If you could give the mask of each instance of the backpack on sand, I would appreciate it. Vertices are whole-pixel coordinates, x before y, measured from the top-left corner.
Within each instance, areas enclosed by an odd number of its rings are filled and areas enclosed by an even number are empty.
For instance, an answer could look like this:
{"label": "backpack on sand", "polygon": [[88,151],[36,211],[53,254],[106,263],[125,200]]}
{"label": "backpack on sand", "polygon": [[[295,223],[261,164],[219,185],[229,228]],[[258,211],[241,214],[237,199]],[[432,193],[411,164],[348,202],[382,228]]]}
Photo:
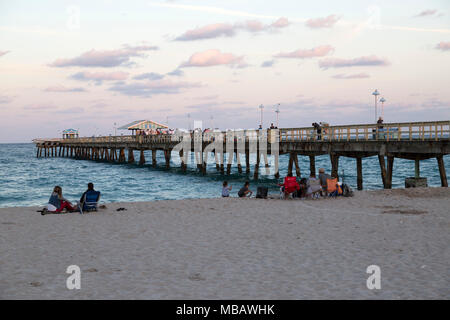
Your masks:
{"label": "backpack on sand", "polygon": [[353,191],[347,184],[343,184],[342,187],[343,194],[341,194],[345,197],[352,197],[354,195]]}

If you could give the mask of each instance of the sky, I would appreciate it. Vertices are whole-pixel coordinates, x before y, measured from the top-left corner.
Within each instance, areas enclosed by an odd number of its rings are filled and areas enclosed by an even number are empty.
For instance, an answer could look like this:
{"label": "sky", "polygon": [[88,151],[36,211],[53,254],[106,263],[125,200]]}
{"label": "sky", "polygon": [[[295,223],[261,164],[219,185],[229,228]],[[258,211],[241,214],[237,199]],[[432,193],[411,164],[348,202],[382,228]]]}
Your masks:
{"label": "sky", "polygon": [[[35,138],[60,137],[63,129],[77,128],[82,136],[115,134],[115,128],[136,120],[147,119],[165,123],[174,128],[190,128],[195,121],[202,121],[204,127],[225,128],[258,128],[263,104],[263,127],[276,123],[276,107],[279,103],[279,127],[304,127],[320,121],[335,125],[373,123],[375,119],[375,98],[371,93],[377,88],[384,100],[384,122],[450,120],[450,0],[370,1],[229,0],[75,1],[12,1],[0,0],[0,143],[29,142]],[[382,114],[378,103],[378,116]]]}

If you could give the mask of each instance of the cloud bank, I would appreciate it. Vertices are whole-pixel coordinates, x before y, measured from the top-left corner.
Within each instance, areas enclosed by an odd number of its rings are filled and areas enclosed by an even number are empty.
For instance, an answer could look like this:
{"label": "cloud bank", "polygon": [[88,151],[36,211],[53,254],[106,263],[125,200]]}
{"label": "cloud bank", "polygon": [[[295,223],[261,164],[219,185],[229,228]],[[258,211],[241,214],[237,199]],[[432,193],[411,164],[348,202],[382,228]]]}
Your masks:
{"label": "cloud bank", "polygon": [[58,86],[54,86],[48,87],[42,91],[49,92],[85,92],[87,91],[83,88],[79,87],[69,88],[60,85]]}
{"label": "cloud bank", "polygon": [[306,21],[305,25],[310,28],[316,29],[323,28],[332,28],[337,22],[340,18],[337,16],[333,14],[323,18],[310,19]]}
{"label": "cloud bank", "polygon": [[389,61],[383,58],[380,58],[374,55],[369,56],[364,56],[352,59],[331,58],[327,58],[319,61],[319,67],[324,69],[333,68],[351,67],[360,66],[386,66],[390,64]]}
{"label": "cloud bank", "polygon": [[327,45],[322,45],[324,46],[320,46],[310,49],[300,49],[292,52],[284,53],[280,53],[274,56],[274,57],[279,58],[296,58],[301,59],[318,57],[322,57],[327,55],[333,52],[334,50],[335,49],[331,46]]}
{"label": "cloud bank", "polygon": [[450,42],[441,42],[436,45],[436,49],[444,51],[449,51],[450,49]]}
{"label": "cloud bank", "polygon": [[369,77],[371,76],[366,73],[360,73],[356,74],[348,74],[350,75],[344,74],[337,74],[333,76],[332,77],[332,78],[337,79],[354,79],[371,78]]}
{"label": "cloud bank", "polygon": [[150,81],[145,83],[133,83],[127,84],[123,83],[119,83],[108,89],[111,91],[117,92],[125,95],[132,96],[151,97],[152,95],[165,94],[176,94],[180,93],[182,89],[191,88],[201,87],[200,83],[178,82],[174,82],[167,80],[158,80],[154,81]]}
{"label": "cloud bank", "polygon": [[144,52],[158,49],[158,47],[145,45],[137,46],[132,46],[124,45],[121,49],[111,50],[105,50],[99,51],[93,49],[80,55],[80,56],[68,59],[58,59],[49,65],[53,67],[69,67],[73,66],[86,67],[102,67],[107,68],[121,66],[128,66],[132,65],[131,58],[134,57],[146,57]]}
{"label": "cloud bank", "polygon": [[223,53],[216,49],[211,49],[202,52],[194,53],[189,59],[189,60],[181,64],[179,68],[190,67],[208,67],[220,65],[225,65],[233,67],[244,67],[248,65],[243,61],[243,56],[236,56],[230,53]]}
{"label": "cloud bank", "polygon": [[126,72],[116,71],[118,72],[91,72],[86,71],[82,72],[79,72],[74,74],[69,77],[72,79],[82,81],[94,81],[98,84],[100,84],[104,81],[118,81],[125,80],[127,79],[129,74]]}
{"label": "cloud bank", "polygon": [[180,36],[174,39],[176,41],[190,41],[208,39],[216,38],[221,37],[231,37],[236,35],[237,31],[242,30],[252,33],[267,31],[273,31],[279,29],[284,28],[290,25],[290,23],[287,18],[282,17],[275,21],[271,24],[267,25],[264,24],[258,20],[249,20],[241,22],[235,24],[223,23],[219,23],[211,24],[193,29],[187,31]]}

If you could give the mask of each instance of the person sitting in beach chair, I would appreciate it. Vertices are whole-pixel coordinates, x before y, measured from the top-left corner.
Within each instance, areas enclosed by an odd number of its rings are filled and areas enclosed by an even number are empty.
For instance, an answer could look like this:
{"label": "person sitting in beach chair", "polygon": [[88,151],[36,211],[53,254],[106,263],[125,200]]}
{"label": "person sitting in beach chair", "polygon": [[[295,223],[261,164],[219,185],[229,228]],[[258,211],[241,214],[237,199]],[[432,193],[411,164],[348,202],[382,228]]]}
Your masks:
{"label": "person sitting in beach chair", "polygon": [[72,206],[72,205],[67,199],[63,197],[62,192],[62,188],[59,186],[55,186],[47,204],[46,211],[52,212],[55,213],[60,213],[65,209],[71,212],[76,210],[76,206]]}
{"label": "person sitting in beach chair", "polygon": [[315,174],[311,173],[311,174],[307,182],[307,189],[306,196],[308,197],[315,198],[319,198],[320,194],[322,190],[321,183],[320,185],[320,180],[315,178]]}
{"label": "person sitting in beach chair", "polygon": [[243,187],[239,190],[238,195],[240,198],[245,197],[251,197],[252,193],[252,192],[249,188],[249,181],[246,181]]}
{"label": "person sitting in beach chair", "polygon": [[292,176],[292,173],[290,173],[284,178],[284,182],[283,184],[279,184],[280,188],[280,199],[282,196],[285,200],[286,199],[288,198],[290,194],[297,193],[299,189],[300,191],[300,186],[297,181],[296,179],[297,178]]}
{"label": "person sitting in beach chair", "polygon": [[330,197],[336,197],[343,194],[342,189],[339,184],[337,178],[328,178],[327,181],[327,192]]}
{"label": "person sitting in beach chair", "polygon": [[99,191],[95,191],[93,183],[88,183],[88,188],[83,194],[80,199],[80,206],[79,204],[80,213],[92,211],[97,211],[98,201],[99,203],[101,193]]}
{"label": "person sitting in beach chair", "polygon": [[324,168],[320,168],[318,178],[322,187],[322,190],[323,194],[321,194],[326,196],[327,192],[327,179],[331,178],[331,176],[326,173]]}

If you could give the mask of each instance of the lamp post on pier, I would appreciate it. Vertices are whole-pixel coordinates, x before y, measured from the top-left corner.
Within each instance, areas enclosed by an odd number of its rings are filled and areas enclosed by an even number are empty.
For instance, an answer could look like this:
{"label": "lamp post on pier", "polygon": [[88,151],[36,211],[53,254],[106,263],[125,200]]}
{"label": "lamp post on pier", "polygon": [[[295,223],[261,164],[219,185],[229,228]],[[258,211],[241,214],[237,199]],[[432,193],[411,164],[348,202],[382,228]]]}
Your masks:
{"label": "lamp post on pier", "polygon": [[380,100],[380,101],[382,104],[382,109],[381,116],[384,121],[384,103],[386,100],[383,96]]}
{"label": "lamp post on pier", "polygon": [[280,110],[279,108],[280,104],[279,102],[276,106],[276,111],[275,109],[276,117],[276,126],[278,129],[279,123],[279,116]]}
{"label": "lamp post on pier", "polygon": [[263,112],[264,106],[262,104],[258,107],[261,109],[261,116],[260,125],[260,129],[262,129],[263,121]]}
{"label": "lamp post on pier", "polygon": [[371,94],[374,95],[375,99],[375,122],[377,122],[377,100],[378,100],[377,96],[380,95],[380,94],[377,89]]}

